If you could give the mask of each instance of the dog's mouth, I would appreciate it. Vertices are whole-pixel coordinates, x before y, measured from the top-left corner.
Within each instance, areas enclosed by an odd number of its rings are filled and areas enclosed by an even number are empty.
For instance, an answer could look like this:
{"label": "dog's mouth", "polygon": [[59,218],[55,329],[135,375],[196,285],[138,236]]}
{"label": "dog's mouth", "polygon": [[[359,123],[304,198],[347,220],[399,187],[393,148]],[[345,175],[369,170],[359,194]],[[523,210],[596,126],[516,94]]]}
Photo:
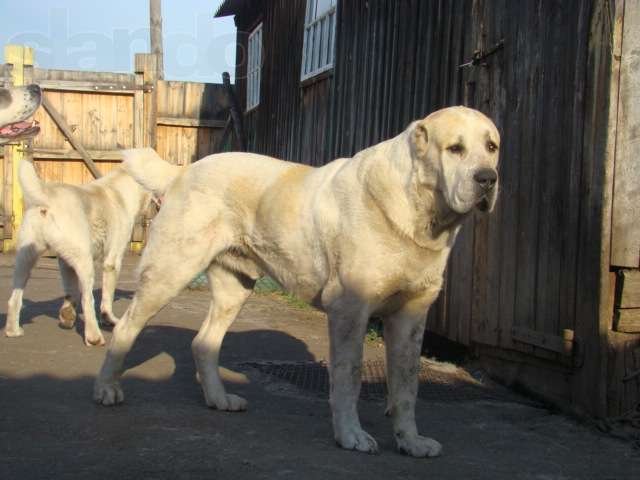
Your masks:
{"label": "dog's mouth", "polygon": [[0,127],[0,138],[10,140],[14,140],[30,138],[38,134],[40,130],[38,121],[34,120],[30,121],[23,121],[11,123],[4,126]]}

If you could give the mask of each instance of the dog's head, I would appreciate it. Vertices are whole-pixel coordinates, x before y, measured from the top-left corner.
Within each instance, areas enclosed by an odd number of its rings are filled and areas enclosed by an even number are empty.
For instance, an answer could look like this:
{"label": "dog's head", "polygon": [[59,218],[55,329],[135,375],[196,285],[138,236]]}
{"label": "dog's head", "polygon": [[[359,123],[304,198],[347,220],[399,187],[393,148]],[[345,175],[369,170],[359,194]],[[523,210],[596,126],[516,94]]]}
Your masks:
{"label": "dog's head", "polygon": [[500,135],[494,123],[487,117],[478,111],[464,107],[451,107],[440,110],[413,124],[410,133],[414,167],[417,171],[419,182],[427,184],[441,194],[442,199],[451,210],[460,214],[464,214],[476,208],[482,211],[491,211],[495,205],[498,189],[498,175],[497,171],[500,141]]}
{"label": "dog's head", "polygon": [[22,140],[32,137],[38,134],[40,129],[35,121],[27,121],[32,116],[40,105],[42,98],[42,92],[38,85],[33,84],[24,87],[6,88],[0,88],[0,145],[11,141]]}

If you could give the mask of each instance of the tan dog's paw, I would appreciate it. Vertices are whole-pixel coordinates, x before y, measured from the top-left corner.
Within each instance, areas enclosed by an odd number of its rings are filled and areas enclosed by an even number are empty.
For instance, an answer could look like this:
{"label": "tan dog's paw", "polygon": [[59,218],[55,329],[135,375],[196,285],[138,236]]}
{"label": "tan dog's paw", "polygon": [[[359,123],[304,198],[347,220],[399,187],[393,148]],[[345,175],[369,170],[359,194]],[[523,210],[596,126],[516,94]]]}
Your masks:
{"label": "tan dog's paw", "polygon": [[396,435],[397,447],[399,451],[408,455],[421,458],[426,457],[436,457],[442,454],[442,446],[440,443],[433,439],[419,435],[405,436]]}
{"label": "tan dog's paw", "polygon": [[18,326],[19,327],[17,327],[13,329],[5,328],[5,336],[11,338],[20,337],[24,335],[24,331],[23,328]]}
{"label": "tan dog's paw", "polygon": [[104,406],[111,406],[119,404],[124,401],[124,393],[119,383],[104,384],[98,381],[96,381],[94,388],[93,398],[95,402]]}
{"label": "tan dog's paw", "polygon": [[360,428],[352,428],[335,435],[335,439],[339,446],[345,449],[358,451],[371,454],[376,454],[379,452],[376,440],[364,430]]}
{"label": "tan dog's paw", "polygon": [[70,304],[66,304],[60,309],[59,314],[59,327],[66,329],[71,329],[74,327],[77,317],[76,311],[74,307]]}
{"label": "tan dog's paw", "polygon": [[246,411],[248,405],[247,401],[243,398],[237,395],[231,394],[224,394],[223,396],[219,396],[212,401],[206,400],[207,406],[217,409],[217,410],[233,412]]}
{"label": "tan dog's paw", "polygon": [[101,333],[97,335],[87,334],[85,334],[85,345],[88,346],[104,346],[106,343],[104,338]]}

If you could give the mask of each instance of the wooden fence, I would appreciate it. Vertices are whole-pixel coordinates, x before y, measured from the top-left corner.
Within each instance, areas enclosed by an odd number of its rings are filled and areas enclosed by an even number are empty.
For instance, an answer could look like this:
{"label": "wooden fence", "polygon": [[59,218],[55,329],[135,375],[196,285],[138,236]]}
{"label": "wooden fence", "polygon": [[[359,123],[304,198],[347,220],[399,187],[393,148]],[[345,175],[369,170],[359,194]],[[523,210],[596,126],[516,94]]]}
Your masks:
{"label": "wooden fence", "polygon": [[[117,166],[121,160],[120,149],[148,146],[154,147],[163,158],[174,164],[187,164],[215,151],[222,135],[228,114],[229,101],[222,84],[216,84],[157,80],[156,75],[156,57],[151,54],[136,54],[134,73],[118,73],[52,70],[33,67],[33,52],[29,47],[7,46],[5,50],[5,64],[0,64],[0,85],[38,83],[44,91],[43,104],[34,117],[40,124],[41,132],[33,141],[5,147],[0,164],[0,174],[3,181],[0,185],[0,232],[5,252],[15,247],[15,233],[22,217],[22,200],[16,178],[17,164],[23,156],[31,156],[42,179],[46,181],[79,184],[91,181],[95,176],[106,173]],[[134,235],[133,242],[141,242],[147,218],[142,217]]]}

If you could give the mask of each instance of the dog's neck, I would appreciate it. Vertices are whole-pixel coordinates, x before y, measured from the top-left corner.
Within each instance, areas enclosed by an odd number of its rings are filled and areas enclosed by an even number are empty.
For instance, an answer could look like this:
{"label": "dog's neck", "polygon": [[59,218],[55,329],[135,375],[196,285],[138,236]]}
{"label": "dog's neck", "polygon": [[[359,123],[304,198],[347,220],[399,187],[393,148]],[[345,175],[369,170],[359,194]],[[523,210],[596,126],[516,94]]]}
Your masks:
{"label": "dog's neck", "polygon": [[458,213],[450,209],[438,187],[437,175],[430,172],[422,172],[422,179],[415,168],[406,131],[392,139],[383,142],[361,152],[356,156],[361,162],[360,170],[363,177],[365,190],[395,232],[422,248],[434,251],[440,251],[452,245],[460,225],[466,216]]}

